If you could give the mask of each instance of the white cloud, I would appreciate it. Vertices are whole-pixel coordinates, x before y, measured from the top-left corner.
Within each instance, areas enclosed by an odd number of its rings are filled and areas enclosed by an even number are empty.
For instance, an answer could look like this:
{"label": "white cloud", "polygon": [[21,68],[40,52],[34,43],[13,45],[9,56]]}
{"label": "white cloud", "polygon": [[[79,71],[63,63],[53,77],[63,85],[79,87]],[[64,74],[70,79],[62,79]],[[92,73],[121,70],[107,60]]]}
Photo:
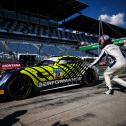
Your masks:
{"label": "white cloud", "polygon": [[107,22],[114,25],[121,26],[125,24],[124,19],[124,15],[125,17],[124,13],[118,13],[118,14],[110,16],[106,14],[103,14],[99,16],[99,20],[100,19],[105,22]]}

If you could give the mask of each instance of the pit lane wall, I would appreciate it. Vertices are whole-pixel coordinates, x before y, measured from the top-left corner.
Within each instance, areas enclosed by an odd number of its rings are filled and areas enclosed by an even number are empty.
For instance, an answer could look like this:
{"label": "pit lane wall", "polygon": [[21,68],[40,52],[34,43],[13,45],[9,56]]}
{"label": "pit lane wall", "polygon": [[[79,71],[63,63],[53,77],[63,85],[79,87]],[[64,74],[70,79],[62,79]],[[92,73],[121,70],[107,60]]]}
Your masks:
{"label": "pit lane wall", "polygon": [[[88,51],[92,50],[97,49],[99,48],[99,44],[97,43],[94,44],[82,46],[79,47],[79,50],[82,51]],[[122,38],[112,40],[112,42],[118,45],[126,45],[126,37]]]}

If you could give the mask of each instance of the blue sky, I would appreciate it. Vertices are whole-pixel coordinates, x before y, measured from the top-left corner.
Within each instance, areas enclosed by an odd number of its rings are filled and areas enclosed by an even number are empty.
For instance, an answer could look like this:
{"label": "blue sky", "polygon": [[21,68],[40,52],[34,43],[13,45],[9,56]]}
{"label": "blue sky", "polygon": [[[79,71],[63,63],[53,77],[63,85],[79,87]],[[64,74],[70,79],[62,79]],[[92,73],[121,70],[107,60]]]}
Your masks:
{"label": "blue sky", "polygon": [[85,3],[90,7],[88,7],[85,9],[81,11],[83,15],[84,15],[97,19],[100,17],[101,17],[101,20],[111,23],[124,28],[126,29],[126,0],[80,0],[80,1]]}

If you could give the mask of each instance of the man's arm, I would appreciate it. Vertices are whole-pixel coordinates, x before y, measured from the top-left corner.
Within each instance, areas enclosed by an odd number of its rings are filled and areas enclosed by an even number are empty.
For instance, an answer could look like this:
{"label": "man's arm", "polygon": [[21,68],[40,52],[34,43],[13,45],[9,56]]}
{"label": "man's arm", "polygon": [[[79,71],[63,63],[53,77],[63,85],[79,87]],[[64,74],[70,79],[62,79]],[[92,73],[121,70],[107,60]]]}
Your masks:
{"label": "man's arm", "polygon": [[100,54],[98,58],[93,62],[92,62],[90,66],[96,65],[96,64],[100,62],[102,58],[106,56],[106,53],[104,49],[103,49]]}

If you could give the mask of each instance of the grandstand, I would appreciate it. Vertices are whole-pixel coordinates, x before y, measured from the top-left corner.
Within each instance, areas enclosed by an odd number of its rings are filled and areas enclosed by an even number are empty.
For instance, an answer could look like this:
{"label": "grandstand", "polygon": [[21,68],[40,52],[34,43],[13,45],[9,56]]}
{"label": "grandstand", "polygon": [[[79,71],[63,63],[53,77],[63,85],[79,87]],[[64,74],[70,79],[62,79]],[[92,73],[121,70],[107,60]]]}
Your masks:
{"label": "grandstand", "polygon": [[[94,35],[104,34],[108,34],[112,39],[113,37],[113,42],[115,41],[116,44],[121,45],[123,44],[123,42],[126,38],[125,39],[126,35],[126,29],[120,27],[104,22],[99,22],[99,20],[93,19],[89,17],[82,15],[80,15],[76,17],[71,19],[66,22],[65,21],[62,25],[61,23],[61,27],[64,27],[68,29],[75,30],[80,32],[84,32],[83,31],[87,33],[89,37],[88,42],[86,41],[80,42],[80,45],[79,43],[80,48],[79,48],[82,52],[82,50],[85,51],[90,54],[93,55],[97,56],[98,55],[100,51],[98,47],[97,37],[94,37]],[[99,27],[100,23],[102,23],[102,27],[103,31],[101,29],[99,32]],[[87,38],[87,37],[88,36],[84,37]]]}
{"label": "grandstand", "polygon": [[[48,56],[65,55],[88,56],[96,56],[98,55],[98,51],[93,51],[83,52],[79,51],[76,47],[81,43],[85,45],[97,43],[98,35],[97,31],[89,32],[89,30],[92,23],[97,22],[93,20],[95,19],[88,18],[81,15],[72,20],[65,22],[65,20],[65,19],[74,14],[77,13],[83,9],[84,9],[89,6],[88,5],[77,0],[54,0],[56,1],[47,0],[41,1],[44,3],[42,4],[41,5],[39,0],[35,1],[36,0],[20,0],[22,1],[14,0],[1,0],[0,10],[0,57],[4,57],[2,55],[9,54],[9,55],[14,57],[21,53],[32,54],[38,54],[40,58],[41,57]],[[80,20],[85,23],[84,28],[82,22],[80,25]],[[59,24],[62,20],[65,24]],[[74,27],[77,26],[79,27]],[[118,29],[121,30],[123,29]]]}
{"label": "grandstand", "polygon": [[[44,55],[48,56],[63,55],[77,55],[81,56],[85,53],[78,51],[75,47],[78,43],[78,41],[83,41],[86,39],[84,34],[78,34],[74,33],[71,31],[66,31],[63,29],[59,29],[58,25],[58,21],[62,20],[67,17],[87,7],[87,5],[78,1],[74,0],[70,0],[69,2],[61,0],[57,0],[54,2],[48,1],[44,2],[43,8],[39,6],[39,2],[33,0],[29,2],[35,2],[36,7],[39,10],[36,14],[36,10],[31,11],[31,9],[33,5],[30,4],[30,6],[25,6],[28,4],[26,1],[22,1],[19,5],[19,1],[13,1],[9,2],[5,0],[6,1],[1,1],[0,16],[0,40],[1,48],[2,53],[0,54],[14,52],[10,54],[27,53],[34,53],[38,54],[42,56]],[[52,7],[54,7],[56,11],[53,11]],[[67,11],[63,11],[67,9],[69,10]],[[14,4],[11,6],[12,2]],[[50,5],[47,3],[50,2]],[[70,47],[67,46],[70,45]],[[22,3],[24,2],[25,4]],[[48,7],[48,12],[47,10]]]}
{"label": "grandstand", "polygon": [[[4,34],[4,35],[1,35],[1,37],[4,36],[6,38],[7,34],[8,35],[11,37],[15,35],[18,37],[18,36],[23,38],[24,36],[28,38],[29,37],[33,37],[33,41],[36,36],[36,41],[37,39],[37,38],[42,40],[43,38],[43,41],[51,39],[56,40],[58,39],[60,41],[67,41],[72,44],[73,41],[73,44],[77,44],[78,41],[84,41],[91,42],[91,43],[95,41],[96,41],[97,37],[87,36],[86,36],[84,32],[82,33],[74,33],[71,31],[60,30],[56,27],[43,25],[41,24],[42,25],[38,24],[40,25],[34,23],[30,23],[19,21],[18,21],[11,19],[5,18],[1,18],[0,23],[0,32]],[[15,37],[14,38],[15,40]]]}

